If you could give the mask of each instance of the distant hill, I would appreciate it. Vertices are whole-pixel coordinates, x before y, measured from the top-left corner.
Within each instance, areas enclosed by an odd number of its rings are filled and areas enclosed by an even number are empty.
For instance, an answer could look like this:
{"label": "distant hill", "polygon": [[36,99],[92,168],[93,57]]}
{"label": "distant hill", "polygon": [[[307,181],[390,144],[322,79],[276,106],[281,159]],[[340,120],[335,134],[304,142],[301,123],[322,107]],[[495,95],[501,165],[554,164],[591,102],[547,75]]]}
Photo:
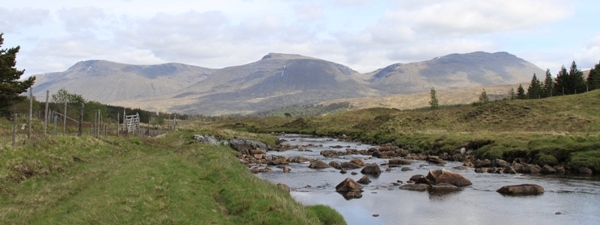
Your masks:
{"label": "distant hill", "polygon": [[216,70],[176,63],[172,63],[155,65],[131,65],[99,60],[90,60],[77,63],[64,72],[52,73],[36,75],[36,80],[34,88],[34,94],[39,97],[45,95],[46,90],[49,90],[51,94],[63,88],[72,93],[80,94],[86,99],[105,103],[109,103],[126,100],[160,96],[174,93],[188,86],[205,79],[212,74]]}
{"label": "distant hill", "polygon": [[245,114],[270,110],[288,106],[315,104],[340,99],[352,99],[368,97],[370,102],[394,94],[404,94],[428,92],[430,87],[435,87],[439,91],[465,88],[528,82],[534,73],[542,75],[544,71],[532,64],[513,55],[503,52],[495,53],[475,52],[466,54],[453,54],[421,62],[402,64],[394,64],[367,74],[361,74],[346,66],[320,59],[300,55],[272,53],[253,63],[219,69],[213,69],[174,63],[155,65],[130,65],[98,60],[79,62],[64,72],[39,75],[34,88],[37,96],[43,95],[47,89],[52,93],[63,87],[70,92],[80,94],[87,99],[106,103],[150,110],[210,115],[229,114]]}
{"label": "distant hill", "polygon": [[489,53],[483,52],[474,52],[465,54],[452,54],[426,61],[403,64],[394,64],[376,71],[372,73],[368,80],[372,87],[391,94],[407,94],[423,92],[428,92],[432,86],[437,90],[455,89],[471,87],[476,87],[520,83],[530,81],[533,74],[536,73],[539,77],[546,72],[535,65],[506,52]]}

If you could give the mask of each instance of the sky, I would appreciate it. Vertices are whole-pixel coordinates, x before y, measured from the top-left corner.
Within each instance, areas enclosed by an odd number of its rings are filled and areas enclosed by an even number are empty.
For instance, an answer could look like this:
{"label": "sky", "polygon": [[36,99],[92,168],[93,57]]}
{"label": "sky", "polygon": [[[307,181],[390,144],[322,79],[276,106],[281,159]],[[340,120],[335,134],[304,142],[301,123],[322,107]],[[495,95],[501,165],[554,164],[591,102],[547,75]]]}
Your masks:
{"label": "sky", "polygon": [[364,74],[395,63],[407,63],[427,60],[453,53],[467,53],[476,51],[497,52],[508,52],[533,63],[543,69],[550,69],[554,76],[563,65],[568,68],[574,60],[580,70],[587,70],[600,61],[600,15],[598,2],[594,0],[400,0],[393,1],[377,0],[238,0],[201,1],[181,0],[108,0],[98,1],[76,0],[4,0],[0,5],[0,32],[5,34],[2,49],[18,46],[22,47],[17,56],[17,68],[26,70],[24,77],[43,73],[64,71],[79,61],[98,59],[130,64],[155,64],[175,62],[211,68],[220,68],[251,63],[259,60],[268,53],[284,53],[305,55],[343,64]]}

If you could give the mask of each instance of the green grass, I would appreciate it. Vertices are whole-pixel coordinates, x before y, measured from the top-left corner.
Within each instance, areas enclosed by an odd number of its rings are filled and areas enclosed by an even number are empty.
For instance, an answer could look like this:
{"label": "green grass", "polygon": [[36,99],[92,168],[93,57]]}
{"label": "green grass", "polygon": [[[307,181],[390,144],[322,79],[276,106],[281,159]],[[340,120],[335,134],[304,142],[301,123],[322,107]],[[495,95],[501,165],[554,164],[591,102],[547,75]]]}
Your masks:
{"label": "green grass", "polygon": [[328,136],[346,135],[366,142],[379,144],[391,143],[414,152],[423,152],[435,154],[448,153],[456,153],[460,148],[465,147],[476,150],[475,155],[480,158],[503,158],[511,160],[520,157],[531,158],[535,163],[560,164],[575,167],[585,166],[600,171],[597,163],[600,159],[594,153],[600,151],[600,93],[600,89],[588,93],[533,100],[510,100],[496,101],[481,105],[466,105],[444,106],[434,110],[424,108],[404,111],[386,108],[375,108],[358,110],[324,116],[319,116],[296,118],[249,118],[230,121],[222,126],[243,130],[257,132],[283,132],[304,133]]}
{"label": "green grass", "polygon": [[[293,200],[288,192],[254,176],[236,158],[236,152],[225,146],[209,146],[191,142],[192,131],[182,131],[159,138],[123,138],[109,137],[101,139],[89,137],[51,136],[28,142],[15,148],[4,145],[0,151],[0,224],[345,224],[343,218],[331,208],[320,206],[305,207]],[[211,130],[214,135],[239,135],[244,133],[219,130]],[[270,140],[265,134],[258,136]],[[8,137],[2,136],[3,143]]]}

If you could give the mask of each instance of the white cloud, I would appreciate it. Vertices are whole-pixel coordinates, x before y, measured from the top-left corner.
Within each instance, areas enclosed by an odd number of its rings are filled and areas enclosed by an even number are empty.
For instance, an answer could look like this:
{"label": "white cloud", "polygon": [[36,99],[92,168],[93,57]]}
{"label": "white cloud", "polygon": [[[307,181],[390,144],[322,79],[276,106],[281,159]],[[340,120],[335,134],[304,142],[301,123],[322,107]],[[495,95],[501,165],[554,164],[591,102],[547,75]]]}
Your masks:
{"label": "white cloud", "polygon": [[20,33],[25,28],[42,25],[50,18],[50,12],[47,10],[27,8],[14,9],[10,9],[0,8],[0,28],[0,32],[9,33]]}
{"label": "white cloud", "polygon": [[588,40],[585,46],[574,54],[574,57],[580,70],[587,70],[591,68],[596,64],[600,63],[600,34],[598,34]]}

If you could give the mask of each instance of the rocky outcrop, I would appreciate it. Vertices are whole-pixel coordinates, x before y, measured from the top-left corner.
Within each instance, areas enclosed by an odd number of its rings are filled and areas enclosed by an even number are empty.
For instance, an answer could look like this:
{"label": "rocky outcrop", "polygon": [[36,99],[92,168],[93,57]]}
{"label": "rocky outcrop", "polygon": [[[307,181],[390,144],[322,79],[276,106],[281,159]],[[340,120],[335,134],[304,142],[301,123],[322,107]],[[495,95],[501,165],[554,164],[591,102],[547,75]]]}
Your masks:
{"label": "rocky outcrop", "polygon": [[377,176],[381,174],[381,169],[378,164],[374,163],[368,163],[370,164],[366,164],[364,168],[361,171],[361,173],[366,174]]}
{"label": "rocky outcrop", "polygon": [[497,192],[506,195],[537,195],[542,194],[544,193],[544,189],[540,186],[536,184],[522,184],[518,185],[510,185],[504,186],[497,190]]}
{"label": "rocky outcrop", "polygon": [[330,168],[331,166],[327,164],[320,160],[315,160],[310,163],[309,168],[314,169],[319,169]]}
{"label": "rocky outcrop", "polygon": [[424,175],[418,174],[416,175],[414,175],[409,178],[409,181],[414,182],[416,184],[425,184],[430,185],[431,183]]}
{"label": "rocky outcrop", "polygon": [[211,135],[205,134],[204,135],[200,134],[196,134],[192,136],[192,139],[196,140],[202,143],[210,145],[217,145],[224,144],[224,143],[218,140],[218,139]]}
{"label": "rocky outcrop", "polygon": [[230,147],[234,149],[243,154],[249,155],[251,150],[260,149],[266,150],[267,148],[266,144],[256,140],[233,138],[228,141]]}
{"label": "rocky outcrop", "polygon": [[445,183],[454,185],[458,187],[462,187],[472,185],[471,181],[467,179],[461,175],[457,173],[446,170],[430,170],[427,176],[425,177],[433,184],[438,184]]}
{"label": "rocky outcrop", "polygon": [[346,178],[345,180],[340,183],[335,187],[337,192],[343,195],[346,199],[361,198],[362,196],[362,192],[363,186],[358,183],[351,178]]}

